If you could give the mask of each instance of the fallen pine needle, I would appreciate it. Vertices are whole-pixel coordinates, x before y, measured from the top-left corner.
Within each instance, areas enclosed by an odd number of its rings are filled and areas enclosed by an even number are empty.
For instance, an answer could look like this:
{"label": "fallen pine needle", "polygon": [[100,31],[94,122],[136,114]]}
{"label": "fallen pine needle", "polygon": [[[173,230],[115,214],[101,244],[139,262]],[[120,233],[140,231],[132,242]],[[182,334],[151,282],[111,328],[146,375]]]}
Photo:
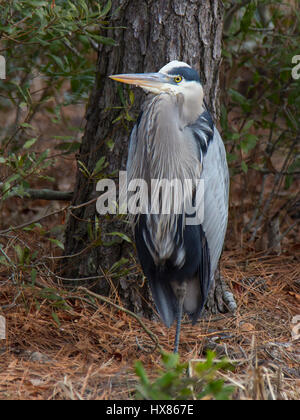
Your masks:
{"label": "fallen pine needle", "polygon": [[133,312],[110,301],[110,300],[103,296],[95,293],[91,291],[86,288],[81,286],[78,289],[91,296],[110,305],[119,310],[123,312],[137,320],[141,326],[155,344],[155,349],[156,347],[162,352],[163,352],[163,348],[162,347],[159,343],[157,336],[148,329],[140,318]]}

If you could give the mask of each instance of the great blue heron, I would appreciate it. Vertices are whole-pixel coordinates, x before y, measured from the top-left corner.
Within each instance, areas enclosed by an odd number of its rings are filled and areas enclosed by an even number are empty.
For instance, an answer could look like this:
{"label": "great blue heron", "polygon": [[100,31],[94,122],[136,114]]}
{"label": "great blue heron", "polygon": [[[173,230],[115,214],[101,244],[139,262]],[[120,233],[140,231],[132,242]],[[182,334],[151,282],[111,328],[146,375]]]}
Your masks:
{"label": "great blue heron", "polygon": [[[177,323],[174,352],[178,351],[182,315],[185,311],[195,325],[203,309],[220,258],[227,226],[229,177],[224,144],[203,101],[203,90],[198,73],[184,62],[172,61],[163,67],[156,73],[134,74],[124,74],[109,76],[114,80],[142,87],[148,94],[138,120],[131,133],[127,165],[128,179],[142,179],[149,183],[153,180],[179,180],[183,184],[188,179],[193,181],[192,188],[187,189],[184,194],[175,194],[176,213],[172,204],[170,214],[154,214],[146,210],[134,219],[135,239],[139,258],[143,271],[149,282],[156,307],[165,325],[171,327],[176,317]],[[199,186],[198,179],[204,180],[204,193],[198,206],[204,206],[204,217],[199,222],[187,224],[187,201],[194,203]],[[158,193],[160,203],[165,199]]]}

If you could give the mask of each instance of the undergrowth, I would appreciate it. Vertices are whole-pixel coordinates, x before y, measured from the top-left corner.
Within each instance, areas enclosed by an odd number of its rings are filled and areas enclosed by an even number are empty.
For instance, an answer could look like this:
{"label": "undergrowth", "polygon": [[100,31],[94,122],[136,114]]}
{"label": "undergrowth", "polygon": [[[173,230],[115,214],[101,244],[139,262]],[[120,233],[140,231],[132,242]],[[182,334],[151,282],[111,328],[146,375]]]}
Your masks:
{"label": "undergrowth", "polygon": [[141,361],[136,362],[135,367],[135,372],[139,379],[139,384],[137,388],[136,398],[150,400],[178,400],[195,399],[199,400],[204,399],[227,400],[234,391],[234,387],[225,384],[223,379],[217,378],[218,371],[231,369],[234,367],[227,362],[225,358],[220,361],[215,361],[216,356],[214,352],[208,351],[205,361],[196,363],[191,362],[180,363],[178,354],[170,353],[162,353],[163,372],[160,372],[158,377],[153,381],[150,380]]}

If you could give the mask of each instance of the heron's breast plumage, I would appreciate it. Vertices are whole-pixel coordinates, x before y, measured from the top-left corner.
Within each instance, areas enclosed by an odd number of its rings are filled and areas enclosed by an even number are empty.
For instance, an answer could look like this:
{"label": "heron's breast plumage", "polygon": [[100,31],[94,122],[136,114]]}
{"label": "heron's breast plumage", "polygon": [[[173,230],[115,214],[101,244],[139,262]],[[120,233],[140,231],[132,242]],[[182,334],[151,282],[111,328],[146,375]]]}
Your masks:
{"label": "heron's breast plumage", "polygon": [[[144,179],[148,185],[148,200],[143,200],[150,205],[144,212],[146,216],[146,230],[142,234],[152,257],[157,264],[162,263],[173,255],[173,259],[179,267],[183,265],[185,258],[185,252],[182,241],[182,228],[184,224],[184,220],[179,221],[179,216],[184,219],[186,207],[192,202],[192,196],[195,190],[195,185],[190,188],[185,188],[183,196],[176,195],[180,189],[173,188],[177,180],[184,189],[186,180],[191,180],[191,184],[201,177],[202,166],[199,157],[199,151],[191,130],[187,131],[182,124],[179,116],[180,106],[177,106],[177,98],[167,94],[161,94],[147,100],[143,108],[143,113],[136,128],[136,156],[142,156],[144,160],[132,159],[128,172],[128,179]],[[172,187],[173,196],[166,195],[160,199],[169,201],[170,209],[169,214],[153,214],[150,209],[154,199],[160,196],[161,183],[156,183],[150,180],[167,180]]]}

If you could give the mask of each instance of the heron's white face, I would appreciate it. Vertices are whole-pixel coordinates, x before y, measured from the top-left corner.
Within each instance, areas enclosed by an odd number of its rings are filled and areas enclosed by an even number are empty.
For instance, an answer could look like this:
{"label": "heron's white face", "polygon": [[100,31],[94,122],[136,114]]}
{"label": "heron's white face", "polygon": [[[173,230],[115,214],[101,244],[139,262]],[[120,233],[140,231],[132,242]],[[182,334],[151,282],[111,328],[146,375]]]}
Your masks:
{"label": "heron's white face", "polygon": [[198,74],[186,63],[175,60],[167,64],[158,71],[172,80],[168,83],[165,83],[161,90],[163,92],[173,95],[177,95],[181,94],[184,100],[183,105],[183,117],[184,121],[189,122],[194,121],[203,111],[203,97],[204,95],[202,86]]}
{"label": "heron's white face", "polygon": [[182,112],[184,121],[189,122],[195,121],[195,120],[203,111],[202,105],[203,103],[203,89],[197,72],[194,70],[186,63],[175,60],[167,64],[156,73],[130,74],[123,74],[110,76],[110,78],[121,82],[138,86],[147,92],[157,95],[158,94],[180,95],[183,99],[183,103]]}

